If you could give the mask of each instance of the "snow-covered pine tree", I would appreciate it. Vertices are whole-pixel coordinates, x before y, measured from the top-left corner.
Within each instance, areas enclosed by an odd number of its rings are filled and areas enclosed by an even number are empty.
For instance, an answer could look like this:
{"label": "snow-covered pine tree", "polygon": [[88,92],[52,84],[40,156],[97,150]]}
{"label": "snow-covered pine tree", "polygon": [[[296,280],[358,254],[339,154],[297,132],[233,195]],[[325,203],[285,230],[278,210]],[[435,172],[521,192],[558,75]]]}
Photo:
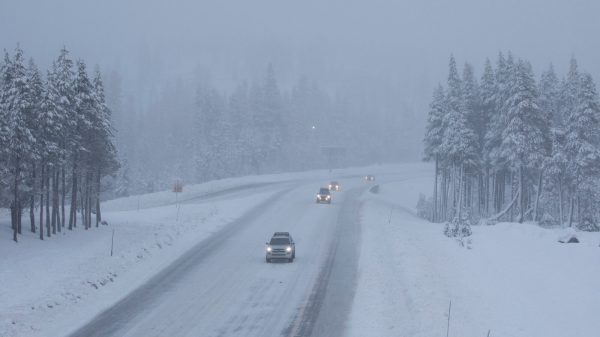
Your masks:
{"label": "snow-covered pine tree", "polygon": [[[39,165],[40,177],[39,181],[40,187],[40,239],[43,240],[44,205],[44,199],[48,192],[47,181],[52,167],[64,166],[64,162],[65,150],[63,146],[64,142],[64,138],[63,133],[66,128],[64,124],[67,118],[65,108],[64,100],[59,91],[58,82],[55,77],[56,73],[53,67],[53,71],[48,73],[44,88],[38,124],[40,129],[36,136],[38,140],[39,152]],[[63,202],[60,227],[64,227],[64,197]],[[48,218],[49,210],[46,211],[47,216],[46,225],[50,220]],[[64,184],[63,186],[63,196],[64,194]]]}
{"label": "snow-covered pine tree", "polygon": [[233,146],[232,151],[232,155],[236,158],[235,163],[235,171],[237,175],[242,175],[251,173],[251,163],[252,149],[251,145],[252,137],[252,116],[249,108],[248,93],[248,86],[246,82],[239,84],[229,98],[229,102],[228,106],[231,123],[232,137]]}
{"label": "snow-covered pine tree", "polygon": [[494,148],[495,144],[488,142],[488,135],[492,136],[492,130],[489,129],[492,122],[492,118],[497,112],[497,105],[495,99],[497,89],[494,72],[490,60],[486,59],[483,72],[480,83],[481,117],[482,124],[478,134],[482,152],[480,156],[482,167],[484,174],[484,213],[489,214],[490,210],[490,202],[492,189],[490,188],[493,184],[491,173],[492,168],[490,154]]}
{"label": "snow-covered pine tree", "polygon": [[102,220],[100,205],[101,179],[105,176],[110,175],[114,176],[119,168],[116,149],[113,139],[114,139],[111,124],[111,112],[106,103],[104,91],[104,87],[99,69],[96,68],[93,81],[93,95],[95,99],[95,104],[93,123],[92,127],[93,133],[93,137],[91,150],[93,153],[93,160],[90,168],[92,171],[94,182],[94,197],[95,205],[89,207],[95,208],[96,228]]}
{"label": "snow-covered pine tree", "polygon": [[445,93],[442,85],[438,85],[434,91],[429,111],[424,142],[425,149],[424,151],[426,161],[435,160],[434,194],[433,197],[433,214],[431,215],[432,221],[437,222],[440,218],[438,208],[438,179],[440,168],[440,160],[444,158],[444,154],[441,150],[443,140],[444,130],[443,128],[445,116],[447,110]]}
{"label": "snow-covered pine tree", "polygon": [[197,94],[197,104],[198,110],[196,118],[196,164],[197,180],[204,181],[221,178],[227,175],[228,168],[227,163],[228,151],[227,146],[230,140],[226,138],[227,123],[223,99],[215,89],[211,87],[205,86],[198,89]]}
{"label": "snow-covered pine tree", "polygon": [[473,144],[476,155],[473,165],[466,167],[467,171],[466,173],[468,178],[465,182],[464,204],[468,208],[472,210],[474,189],[475,185],[474,180],[476,180],[477,204],[477,213],[481,214],[482,197],[482,176],[481,171],[483,159],[481,155],[483,146],[483,140],[485,133],[485,126],[486,122],[482,113],[479,86],[475,77],[473,68],[469,63],[465,63],[462,79],[463,107],[468,129],[472,130],[476,137]]}
{"label": "snow-covered pine tree", "polygon": [[265,146],[266,154],[266,160],[270,162],[269,169],[273,170],[273,164],[280,164],[282,155],[281,149],[283,140],[283,135],[286,131],[282,122],[283,114],[282,97],[277,82],[273,65],[269,63],[267,70],[262,92],[263,92],[262,107],[262,118],[261,122],[262,126],[262,136],[264,140],[263,146]]}
{"label": "snow-covered pine tree", "polygon": [[548,154],[548,142],[549,124],[538,104],[538,93],[531,65],[527,61],[519,60],[515,65],[513,83],[506,105],[506,125],[502,132],[502,140],[499,153],[501,158],[505,160],[512,172],[518,174],[519,213],[518,222],[524,222],[529,202],[526,193],[527,177],[531,170],[539,168]]}
{"label": "snow-covered pine tree", "polygon": [[551,120],[553,125],[561,126],[561,120],[559,116],[560,83],[554,69],[554,67],[551,63],[547,70],[543,72],[539,83],[540,99],[540,107],[549,120]]}
{"label": "snow-covered pine tree", "polygon": [[595,84],[591,75],[585,74],[579,76],[574,107],[567,116],[565,128],[565,150],[567,158],[567,171],[571,178],[571,191],[569,211],[569,227],[574,222],[574,204],[578,201],[582,214],[578,212],[578,222],[580,223],[584,220],[596,226],[593,216],[595,206],[597,206],[596,194],[599,187],[600,171],[600,150],[598,142],[600,134],[600,106]]}
{"label": "snow-covered pine tree", "polygon": [[[94,154],[92,150],[94,146],[94,136],[95,128],[99,123],[96,113],[96,106],[97,104],[93,86],[88,76],[86,65],[81,59],[76,62],[76,74],[73,86],[74,94],[73,102],[75,115],[74,126],[74,131],[71,136],[71,151],[73,160],[72,183],[75,187],[72,196],[72,204],[75,203],[71,212],[76,212],[77,208],[77,184],[80,183],[80,190],[82,194],[80,195],[82,223],[85,229],[91,228],[91,220],[90,216],[91,208],[91,198],[92,168],[94,164]],[[72,214],[75,218],[76,213]],[[80,178],[76,178],[79,174]]]}
{"label": "snow-covered pine tree", "polygon": [[42,128],[41,121],[44,92],[44,87],[40,73],[32,58],[30,60],[27,69],[27,78],[28,86],[27,99],[28,105],[25,116],[28,127],[34,136],[35,140],[32,150],[27,159],[27,163],[29,174],[28,181],[27,179],[30,217],[30,229],[32,233],[36,233],[35,214],[34,210],[35,206],[37,171],[38,163],[44,151],[44,141],[43,136],[46,131]]}
{"label": "snow-covered pine tree", "polygon": [[253,82],[249,91],[249,108],[248,110],[251,115],[252,121],[250,125],[252,132],[250,144],[252,152],[250,157],[252,162],[252,167],[253,173],[258,174],[262,173],[262,164],[266,161],[268,153],[267,150],[266,127],[264,123],[262,122],[264,117],[264,98],[263,89],[260,84]]}
{"label": "snow-covered pine tree", "polygon": [[445,154],[445,158],[452,172],[453,179],[452,183],[453,195],[453,202],[455,214],[459,217],[464,200],[463,196],[465,192],[464,186],[466,170],[476,167],[477,161],[477,138],[475,132],[470,128],[464,108],[464,100],[461,80],[459,76],[454,57],[452,56],[449,63],[449,72],[447,90],[446,105],[448,109],[442,125],[444,132],[443,140],[441,149]]}
{"label": "snow-covered pine tree", "polygon": [[554,214],[553,218],[560,218],[562,214],[562,206],[560,201],[561,197],[555,198],[562,190],[560,184],[566,168],[566,163],[564,157],[561,153],[563,145],[562,142],[564,133],[562,129],[562,118],[560,115],[560,83],[554,69],[551,63],[547,70],[542,73],[539,84],[539,105],[546,119],[550,121],[551,128],[549,135],[551,143],[551,153],[542,166],[542,179],[538,180],[538,186],[535,203],[533,219],[537,221],[537,216],[539,212],[539,205],[543,190],[547,191],[545,199],[546,203],[553,203],[544,212],[553,212],[558,209],[558,214]]}
{"label": "snow-covered pine tree", "polygon": [[11,213],[11,222],[13,230],[13,239],[16,243],[18,240],[17,236],[20,231],[20,223],[22,207],[21,202],[21,197],[22,181],[25,164],[27,163],[27,156],[32,153],[35,144],[35,140],[26,119],[28,103],[28,94],[29,90],[28,85],[26,68],[24,64],[23,50],[17,46],[13,59],[4,63],[8,64],[4,73],[2,96],[0,100],[1,111],[2,115],[0,116],[3,138],[6,142],[3,146],[8,159],[8,165],[12,177],[11,188],[12,192]]}
{"label": "snow-covered pine tree", "polygon": [[78,118],[75,111],[74,100],[74,80],[75,74],[73,68],[73,62],[69,57],[69,53],[65,46],[60,51],[57,59],[54,63],[52,69],[49,84],[52,85],[54,94],[56,98],[55,105],[58,112],[54,117],[60,120],[61,136],[59,141],[60,153],[59,165],[61,174],[62,195],[61,200],[61,226],[65,225],[66,219],[65,215],[66,183],[67,166],[71,168],[71,205],[68,228],[71,229],[76,226],[77,190],[77,158],[74,156],[78,153],[79,141],[79,136],[77,133],[77,122]]}

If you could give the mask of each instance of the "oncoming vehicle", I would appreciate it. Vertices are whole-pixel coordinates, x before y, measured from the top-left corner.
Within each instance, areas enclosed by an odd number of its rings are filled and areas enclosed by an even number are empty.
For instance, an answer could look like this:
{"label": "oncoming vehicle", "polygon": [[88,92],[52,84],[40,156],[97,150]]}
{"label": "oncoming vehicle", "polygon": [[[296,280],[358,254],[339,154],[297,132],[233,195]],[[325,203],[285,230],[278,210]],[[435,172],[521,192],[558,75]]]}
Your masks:
{"label": "oncoming vehicle", "polygon": [[266,243],[266,262],[269,263],[274,259],[285,259],[292,263],[295,258],[295,244],[291,235],[287,232],[275,232],[270,241]]}
{"label": "oncoming vehicle", "polygon": [[336,181],[332,181],[328,186],[330,191],[340,191],[340,184]]}
{"label": "oncoming vehicle", "polygon": [[329,188],[321,188],[318,193],[316,198],[316,202],[319,203],[326,203],[331,204],[331,194]]}
{"label": "oncoming vehicle", "polygon": [[372,175],[366,175],[364,178],[364,180],[369,181],[374,181],[375,179],[376,178]]}

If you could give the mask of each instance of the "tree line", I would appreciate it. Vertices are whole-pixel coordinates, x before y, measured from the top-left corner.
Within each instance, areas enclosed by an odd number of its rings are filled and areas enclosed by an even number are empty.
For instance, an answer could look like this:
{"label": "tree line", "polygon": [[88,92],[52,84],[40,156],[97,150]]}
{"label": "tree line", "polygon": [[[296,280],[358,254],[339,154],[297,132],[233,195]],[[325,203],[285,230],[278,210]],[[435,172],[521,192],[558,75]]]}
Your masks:
{"label": "tree line", "polygon": [[435,178],[433,196],[430,201],[420,200],[420,207],[432,221],[441,222],[467,215],[471,220],[484,219],[491,221],[535,221],[548,225],[576,225],[582,229],[597,230],[600,216],[600,107],[596,85],[590,74],[579,71],[576,60],[572,58],[567,75],[560,79],[551,64],[536,81],[531,64],[526,60],[499,53],[494,67],[488,58],[479,81],[471,65],[466,63],[460,76],[453,56],[449,60],[449,72],[446,87],[439,85],[434,91],[429,111],[425,137],[425,159],[435,162]]}
{"label": "tree line", "polygon": [[118,131],[117,140],[122,166],[114,183],[116,196],[125,196],[168,188],[178,179],[188,183],[196,183],[229,177],[366,164],[382,161],[397,160],[402,153],[399,147],[411,143],[397,136],[406,124],[402,113],[382,104],[390,104],[392,99],[374,99],[363,92],[331,92],[304,76],[300,76],[287,88],[280,84],[274,65],[268,65],[252,81],[240,80],[232,84],[230,90],[222,90],[207,76],[189,82],[179,81],[167,86],[147,108],[133,107],[131,101],[114,89],[119,87],[118,74],[110,73],[107,88],[107,99],[113,111]]}
{"label": "tree line", "polygon": [[92,228],[94,212],[96,227],[101,221],[100,197],[102,177],[115,174],[118,168],[111,124],[111,112],[106,104],[102,79],[98,70],[90,77],[84,60],[72,61],[66,48],[61,49],[58,56],[44,77],[32,59],[26,62],[23,50],[18,46],[11,55],[5,51],[0,67],[0,196],[1,207],[10,207],[13,240],[18,242],[18,235],[22,233],[23,214],[29,210],[29,230],[34,233],[38,232],[41,240],[65,229],[71,230],[78,225],[78,216],[84,229]]}

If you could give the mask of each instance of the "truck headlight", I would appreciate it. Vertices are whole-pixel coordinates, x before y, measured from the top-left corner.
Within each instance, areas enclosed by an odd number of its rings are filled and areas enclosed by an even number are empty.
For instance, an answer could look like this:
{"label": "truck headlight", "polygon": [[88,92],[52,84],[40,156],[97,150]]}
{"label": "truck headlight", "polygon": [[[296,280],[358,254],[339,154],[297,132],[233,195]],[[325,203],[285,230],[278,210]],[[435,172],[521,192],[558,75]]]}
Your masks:
{"label": "truck headlight", "polygon": [[268,251],[266,252],[271,252],[272,250],[273,249],[269,246],[269,248],[268,246],[266,250]]}
{"label": "truck headlight", "polygon": [[291,252],[292,249],[291,246],[288,246],[286,249],[287,252]]}

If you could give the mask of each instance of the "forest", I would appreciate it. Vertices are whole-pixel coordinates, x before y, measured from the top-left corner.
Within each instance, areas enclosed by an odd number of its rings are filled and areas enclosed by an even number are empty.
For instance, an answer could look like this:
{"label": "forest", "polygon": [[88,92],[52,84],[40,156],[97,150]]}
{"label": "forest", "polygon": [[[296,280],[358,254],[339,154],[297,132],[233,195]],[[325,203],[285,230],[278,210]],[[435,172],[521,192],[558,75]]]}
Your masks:
{"label": "forest", "polygon": [[[119,160],[122,166],[115,179],[111,197],[121,197],[171,188],[175,180],[190,184],[237,176],[335,168],[418,159],[424,116],[411,115],[406,102],[398,96],[398,87],[381,85],[377,87],[355,82],[326,86],[304,75],[289,75],[284,82],[275,65],[265,61],[264,68],[256,69],[257,76],[237,79],[226,86],[211,77],[208,70],[195,75],[170,82],[161,83],[149,98],[131,97],[119,70],[107,71],[106,99],[114,121]],[[139,104],[146,99],[150,104]]]}
{"label": "forest", "polygon": [[78,223],[86,229],[99,225],[102,220],[100,205],[101,181],[103,177],[115,174],[119,167],[113,137],[110,111],[105,103],[103,82],[98,70],[91,77],[83,60],[73,61],[64,47],[44,77],[33,60],[25,61],[24,51],[17,46],[12,55],[6,52],[0,66],[0,188],[2,207],[10,208],[14,242],[18,240],[18,235],[22,233],[24,224],[23,217],[29,216],[29,230],[34,233],[38,232],[41,241],[66,229],[72,230]]}
{"label": "forest", "polygon": [[102,224],[101,201],[170,189],[174,183],[191,184],[238,176],[342,167],[396,161],[414,148],[412,117],[398,109],[404,104],[396,99],[393,91],[363,90],[351,85],[335,89],[321,88],[316,81],[300,75],[290,86],[284,87],[278,81],[274,65],[266,62],[261,78],[240,81],[229,90],[217,87],[206,75],[192,81],[156,84],[160,89],[143,106],[138,103],[145,99],[130,95],[118,70],[102,71],[96,66],[93,72],[88,71],[85,60],[73,60],[64,46],[45,74],[17,46],[12,53],[6,52],[0,66],[0,152],[0,207],[10,209],[13,238],[16,242],[27,220],[29,229],[43,239],[79,225],[86,229]]}
{"label": "forest", "polygon": [[494,67],[490,59],[486,60],[483,72],[478,80],[471,64],[465,63],[460,76],[454,57],[450,58],[448,79],[445,87],[440,84],[434,91],[430,106],[425,137],[425,159],[434,162],[436,171],[432,198],[420,197],[418,211],[430,220],[438,222],[463,220],[472,223],[506,221],[533,221],[546,226],[558,225],[575,226],[583,230],[598,230],[600,198],[599,192],[600,174],[600,109],[596,84],[590,74],[579,70],[576,59],[571,59],[567,74],[560,78],[551,64],[537,80],[530,62],[515,57],[509,52],[506,56],[500,52]]}

